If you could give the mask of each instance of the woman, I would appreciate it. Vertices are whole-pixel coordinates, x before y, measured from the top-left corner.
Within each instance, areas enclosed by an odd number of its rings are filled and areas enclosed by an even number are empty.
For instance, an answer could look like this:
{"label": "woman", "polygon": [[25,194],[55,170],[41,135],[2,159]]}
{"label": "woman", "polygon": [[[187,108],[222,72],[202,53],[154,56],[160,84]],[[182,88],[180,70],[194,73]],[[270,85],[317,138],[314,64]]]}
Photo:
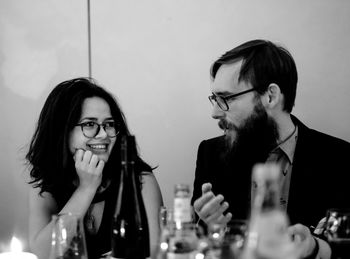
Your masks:
{"label": "woman", "polygon": [[[110,94],[91,79],[85,78],[77,78],[60,83],[55,87],[48,97],[41,112],[26,158],[30,166],[31,183],[33,187],[30,192],[29,223],[29,241],[32,251],[37,254],[40,259],[48,258],[50,253],[52,224],[51,219],[53,214],[70,212],[78,215],[84,219],[89,258],[98,258],[110,250],[110,241],[111,221],[116,198],[115,190],[118,183],[120,167],[120,135],[129,134],[124,116],[115,99]],[[159,230],[158,217],[159,208],[162,204],[162,198],[158,184],[152,172],[152,168],[137,156],[137,167],[149,225],[151,252],[151,257],[155,253]]]}

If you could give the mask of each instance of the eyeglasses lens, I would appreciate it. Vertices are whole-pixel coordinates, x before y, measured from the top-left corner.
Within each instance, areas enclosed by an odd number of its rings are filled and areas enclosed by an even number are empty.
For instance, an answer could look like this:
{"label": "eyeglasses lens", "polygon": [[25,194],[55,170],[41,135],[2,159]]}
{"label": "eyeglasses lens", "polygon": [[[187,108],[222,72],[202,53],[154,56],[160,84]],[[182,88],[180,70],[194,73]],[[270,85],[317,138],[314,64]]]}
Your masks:
{"label": "eyeglasses lens", "polygon": [[223,111],[227,111],[228,109],[228,107],[224,99],[219,96],[214,95],[210,95],[212,96],[209,96],[209,100],[213,106],[214,106],[216,102],[220,109],[222,109]]}
{"label": "eyeglasses lens", "polygon": [[92,138],[99,134],[100,129],[102,127],[108,136],[109,137],[115,137],[117,133],[116,132],[115,126],[113,122],[107,122],[109,123],[100,124],[102,125],[95,123],[83,124],[82,127],[83,132],[86,137]]}

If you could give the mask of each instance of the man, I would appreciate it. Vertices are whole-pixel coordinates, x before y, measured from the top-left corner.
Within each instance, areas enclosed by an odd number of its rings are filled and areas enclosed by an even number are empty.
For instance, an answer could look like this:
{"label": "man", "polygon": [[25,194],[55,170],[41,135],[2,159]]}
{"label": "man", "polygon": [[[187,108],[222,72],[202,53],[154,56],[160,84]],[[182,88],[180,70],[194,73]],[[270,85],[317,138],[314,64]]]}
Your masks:
{"label": "man", "polygon": [[290,53],[282,47],[266,40],[254,40],[245,43],[227,52],[212,65],[211,72],[212,82],[211,86],[212,94],[209,99],[213,106],[212,117],[218,120],[219,127],[224,131],[225,135],[204,141],[199,145],[192,203],[199,218],[207,224],[214,222],[226,223],[232,218],[247,218],[250,208],[250,200],[255,187],[251,182],[251,171],[254,164],[268,161],[278,163],[281,167],[281,208],[288,213],[291,223],[290,232],[301,240],[300,245],[303,249],[303,257],[308,258],[317,254],[329,257],[330,249],[327,243],[320,239],[313,237],[308,227],[316,226],[320,219],[325,217],[327,209],[334,207],[350,207],[350,192],[344,177],[348,170],[346,161],[350,158],[350,144],[344,141],[308,128],[295,117],[291,113],[295,100],[298,75],[295,63]]}

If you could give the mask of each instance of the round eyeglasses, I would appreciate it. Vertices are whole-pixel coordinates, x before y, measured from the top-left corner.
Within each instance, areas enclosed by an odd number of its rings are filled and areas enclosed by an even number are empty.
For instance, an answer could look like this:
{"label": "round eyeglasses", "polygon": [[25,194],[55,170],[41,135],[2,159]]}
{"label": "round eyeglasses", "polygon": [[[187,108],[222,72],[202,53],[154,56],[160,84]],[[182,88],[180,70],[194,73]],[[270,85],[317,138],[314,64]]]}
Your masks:
{"label": "round eyeglasses", "polygon": [[252,88],[238,93],[226,96],[222,96],[216,95],[213,93],[211,93],[213,94],[207,97],[213,106],[216,102],[217,104],[221,110],[226,111],[230,110],[227,102],[228,101],[235,98],[239,96],[256,90],[256,88]]}
{"label": "round eyeglasses", "polygon": [[86,121],[88,122],[83,122],[76,125],[76,126],[80,126],[84,136],[88,138],[92,138],[96,137],[99,133],[101,128],[102,127],[105,132],[106,132],[107,136],[111,138],[116,137],[119,132],[120,131],[116,129],[116,125],[114,121],[110,121],[104,122],[100,124],[96,122],[92,121]]}

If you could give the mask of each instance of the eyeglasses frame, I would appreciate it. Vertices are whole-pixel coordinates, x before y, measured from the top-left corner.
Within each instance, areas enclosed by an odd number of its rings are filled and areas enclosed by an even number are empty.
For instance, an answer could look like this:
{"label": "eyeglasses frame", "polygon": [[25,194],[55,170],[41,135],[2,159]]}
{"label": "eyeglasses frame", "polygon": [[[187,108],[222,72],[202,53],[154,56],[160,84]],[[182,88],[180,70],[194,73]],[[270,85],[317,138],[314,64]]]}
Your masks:
{"label": "eyeglasses frame", "polygon": [[[229,109],[229,107],[227,101],[235,98],[242,95],[250,92],[258,90],[255,88],[250,88],[250,89],[237,93],[230,95],[222,97],[224,96],[221,96],[215,95],[213,92],[212,95],[208,96],[208,98],[212,105],[214,105],[213,101],[215,101],[221,110],[226,111],[230,110]],[[222,107],[220,105],[217,101],[216,98],[221,98],[223,101],[226,107],[225,109]]]}
{"label": "eyeglasses frame", "polygon": [[[86,122],[82,122],[75,125],[76,126],[80,126],[81,130],[83,134],[86,138],[95,138],[99,133],[101,129],[101,126],[106,133],[109,138],[115,138],[119,133],[119,129],[118,131],[116,127],[114,127],[114,128],[116,132],[115,136],[109,136],[105,128],[106,128],[106,122],[100,123],[102,124],[92,121],[88,121]],[[83,128],[83,125],[87,123],[87,122],[91,122],[96,124],[97,126],[98,124],[98,130],[97,130],[95,135],[91,137],[85,135]],[[115,125],[117,125],[116,123]]]}

